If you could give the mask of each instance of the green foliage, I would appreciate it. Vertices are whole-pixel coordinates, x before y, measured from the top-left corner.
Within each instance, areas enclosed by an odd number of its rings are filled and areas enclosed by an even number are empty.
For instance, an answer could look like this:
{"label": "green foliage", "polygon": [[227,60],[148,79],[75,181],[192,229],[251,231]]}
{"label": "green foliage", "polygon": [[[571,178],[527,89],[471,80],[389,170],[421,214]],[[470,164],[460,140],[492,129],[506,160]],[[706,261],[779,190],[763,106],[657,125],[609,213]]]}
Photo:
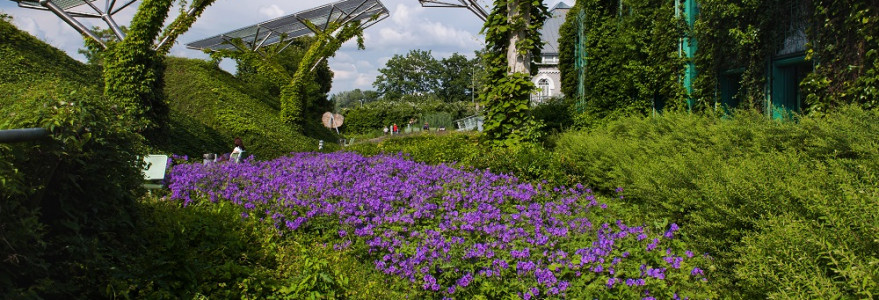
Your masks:
{"label": "green foliage", "polygon": [[269,159],[297,151],[317,151],[318,139],[335,142],[334,134],[319,125],[320,117],[313,117],[306,124],[310,137],[305,136],[293,130],[277,118],[279,111],[277,99],[263,90],[253,89],[251,84],[238,79],[206,61],[178,58],[166,58],[167,65],[165,93],[172,111],[167,135],[163,138],[150,140],[154,147],[161,152],[185,155],[198,158],[204,153],[230,153],[233,146],[232,142],[235,137],[241,137],[248,151],[260,159]]}
{"label": "green foliage", "polygon": [[[535,88],[530,79],[531,74],[536,72],[535,65],[530,64],[533,57],[539,57],[542,46],[539,31],[549,14],[544,3],[539,1],[497,0],[482,30],[486,35],[487,46],[484,55],[487,68],[484,93],[480,95],[481,101],[485,106],[485,117],[484,132],[488,143],[495,147],[515,147],[524,143],[533,142],[540,138],[540,123],[534,121],[529,112],[530,96]],[[508,61],[524,61],[529,70],[513,70]]]}
{"label": "green foliage", "polygon": [[359,297],[399,298],[401,283],[390,289],[385,280],[393,282],[399,279],[385,277],[372,269],[372,264],[359,261],[347,252],[328,249],[322,237],[294,233],[279,235],[269,219],[242,218],[243,208],[227,203],[200,203],[187,206],[154,198],[147,198],[138,205],[141,220],[135,238],[119,253],[120,267],[109,277],[100,279],[108,281],[102,291],[105,297],[117,297],[139,299],[180,298],[242,299],[329,299]]}
{"label": "green foliage", "polygon": [[[151,136],[159,136],[168,122],[169,109],[162,92],[164,85],[164,67],[163,59],[178,36],[189,29],[196,19],[214,0],[193,1],[190,8],[191,13],[182,13],[163,30],[163,26],[175,0],[146,0],[141,3],[130,24],[126,37],[121,41],[108,45],[102,56],[104,63],[104,93],[117,110],[118,122],[126,122],[128,127]],[[154,49],[155,44],[160,41],[166,42],[161,49]],[[163,40],[157,39],[164,30]],[[181,1],[181,6],[186,6],[186,1]]]}
{"label": "green foliage", "polygon": [[[426,117],[433,114],[448,114],[449,122],[474,113],[473,108],[469,102],[444,103],[437,100],[433,101],[415,102],[379,101],[366,104],[362,107],[357,107],[343,110],[342,114],[346,117],[343,129],[346,133],[361,134],[380,130],[386,126],[390,126],[395,123],[402,129],[413,119],[417,122],[412,125],[420,129]],[[454,130],[453,125],[447,125],[448,130]],[[436,127],[435,123],[430,123],[431,127]]]}
{"label": "green foliage", "polygon": [[564,98],[552,98],[541,104],[532,108],[532,113],[535,119],[546,125],[541,129],[545,132],[550,134],[555,133],[560,133],[569,129],[574,125],[573,115],[575,115],[574,106],[574,98],[562,97]]}
{"label": "green foliage", "polygon": [[142,138],[116,121],[116,114],[101,95],[100,74],[97,69],[77,62],[55,49],[16,29],[6,21],[0,21],[0,55],[6,59],[0,60],[0,91],[0,115],[6,116],[0,123],[0,129],[40,127],[50,130],[50,137],[37,141],[0,145],[0,162],[0,241],[0,294],[10,298],[63,298],[96,296],[94,277],[106,277],[114,265],[113,250],[130,235],[136,215],[132,213],[136,191],[142,179],[137,162],[137,154],[143,151]]}
{"label": "green foliage", "polygon": [[843,2],[829,0],[811,2],[813,13],[810,20],[814,26],[809,33],[810,41],[810,58],[816,62],[815,71],[800,84],[808,93],[806,100],[811,112],[825,112],[833,108],[850,103],[856,103],[866,108],[879,108],[879,33],[879,10],[876,10],[876,1],[863,1]]}
{"label": "green foliage", "polygon": [[[875,8],[875,1],[812,1],[808,2],[786,1],[748,1],[706,0],[700,2],[701,11],[693,33],[700,44],[695,59],[699,73],[695,83],[697,99],[707,108],[714,103],[718,89],[718,78],[727,70],[740,69],[743,73],[739,82],[741,89],[738,93],[742,106],[766,110],[764,86],[767,82],[767,60],[778,55],[780,47],[796,25],[804,27],[807,43],[805,52],[806,58],[815,69],[800,83],[804,112],[818,114],[826,113],[835,108],[851,103],[856,103],[866,108],[877,108],[877,88],[879,58],[877,54],[879,29],[879,12]],[[794,13],[797,9],[802,9],[802,14]]]}
{"label": "green foliage", "polygon": [[414,126],[424,125],[424,123],[428,123],[428,126],[435,129],[441,127],[446,128],[449,130],[454,129],[453,118],[451,114],[447,112],[436,112],[432,113],[424,114],[421,119],[418,123],[414,124]]}
{"label": "green foliage", "polygon": [[[360,21],[354,21],[343,24],[336,22],[329,22],[323,29],[319,29],[309,21],[303,22],[315,35],[315,39],[311,44],[300,61],[290,83],[282,87],[280,100],[281,106],[281,119],[296,131],[301,132],[305,123],[306,112],[309,107],[311,95],[322,92],[324,101],[329,106],[325,96],[329,88],[324,91],[316,91],[314,83],[316,75],[312,72],[319,62],[326,64],[325,59],[334,56],[336,51],[347,41],[356,37],[358,48],[363,49],[363,39],[362,34],[363,28],[360,27]],[[380,15],[374,15],[374,19]]]}
{"label": "green foliage", "polygon": [[870,297],[879,291],[879,274],[873,266],[879,261],[879,233],[876,229],[879,190],[875,184],[879,171],[879,134],[879,113],[847,108],[824,117],[802,118],[799,123],[770,121],[758,113],[742,111],[727,119],[708,116],[667,113],[658,118],[624,118],[591,130],[566,134],[560,138],[556,151],[560,166],[574,175],[573,182],[582,182],[600,191],[610,192],[619,186],[625,187],[625,202],[636,206],[651,219],[666,218],[687,228],[688,239],[717,258],[720,276],[715,279],[725,286],[725,294],[733,298],[800,298],[818,295],[822,298]]}
{"label": "green foliage", "polygon": [[678,45],[680,38],[684,33],[684,25],[681,20],[675,17],[675,1],[659,0],[628,0],[620,2],[614,1],[591,0],[577,2],[569,12],[565,22],[560,31],[560,70],[562,74],[562,90],[567,95],[577,95],[578,70],[574,68],[578,35],[578,14],[583,13],[585,18],[582,34],[585,38],[584,45],[588,60],[584,80],[586,88],[584,95],[580,95],[585,114],[594,119],[602,119],[617,115],[645,115],[654,109],[661,110],[666,106],[673,108],[685,107],[680,77],[683,73],[683,60],[679,58]]}
{"label": "green foliage", "polygon": [[378,70],[380,74],[376,79],[373,85],[382,97],[388,100],[397,99],[405,95],[427,94],[435,91],[439,89],[439,74],[443,66],[432,55],[430,51],[417,50],[412,50],[404,56],[396,54],[388,60],[385,67]]}
{"label": "green foliage", "polygon": [[345,91],[334,94],[330,97],[330,101],[334,103],[335,111],[340,111],[345,108],[354,108],[359,107],[366,103],[377,101],[379,98],[378,92],[369,90],[365,91],[358,89],[349,91]]}

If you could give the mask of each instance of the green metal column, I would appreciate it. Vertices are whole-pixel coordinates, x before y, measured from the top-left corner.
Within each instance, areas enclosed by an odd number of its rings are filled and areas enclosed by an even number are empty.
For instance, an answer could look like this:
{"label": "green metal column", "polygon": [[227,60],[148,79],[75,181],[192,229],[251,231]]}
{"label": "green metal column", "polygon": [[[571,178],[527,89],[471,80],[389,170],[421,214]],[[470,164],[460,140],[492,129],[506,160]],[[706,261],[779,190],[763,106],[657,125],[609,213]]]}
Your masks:
{"label": "green metal column", "polygon": [[575,66],[578,75],[577,80],[577,95],[578,99],[577,103],[577,107],[578,112],[583,112],[585,109],[585,80],[587,61],[586,43],[585,24],[585,14],[580,7],[577,17],[577,28],[578,32],[575,50]]}
{"label": "green metal column", "polygon": [[687,93],[687,102],[688,110],[692,110],[694,104],[693,93],[693,82],[697,74],[694,61],[694,56],[697,49],[697,44],[695,39],[690,36],[691,35],[698,11],[696,0],[676,0],[676,17],[683,17],[688,25],[688,30],[684,37],[681,38],[679,46],[679,55],[685,58],[685,72],[683,80],[683,84]]}

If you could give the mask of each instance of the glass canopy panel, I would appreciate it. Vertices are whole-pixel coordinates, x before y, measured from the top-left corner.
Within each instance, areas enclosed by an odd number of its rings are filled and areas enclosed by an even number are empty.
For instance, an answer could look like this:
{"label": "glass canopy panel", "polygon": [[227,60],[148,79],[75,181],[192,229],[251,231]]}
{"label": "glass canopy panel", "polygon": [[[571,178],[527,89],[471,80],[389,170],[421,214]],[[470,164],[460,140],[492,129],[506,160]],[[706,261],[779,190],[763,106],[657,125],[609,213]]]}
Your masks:
{"label": "glass canopy panel", "polygon": [[[270,20],[261,23],[231,31],[223,34],[193,42],[186,45],[189,49],[210,50],[232,49],[236,48],[228,43],[232,40],[239,39],[245,44],[255,48],[310,34],[313,32],[301,21],[306,19],[320,29],[325,28],[330,21],[338,21],[343,22],[368,20],[377,15],[388,15],[390,11],[378,0],[344,0]],[[367,27],[379,20],[374,20],[361,25]],[[285,39],[281,39],[281,35],[286,35]]]}
{"label": "glass canopy panel", "polygon": [[[58,6],[63,10],[68,10],[66,9],[73,8],[84,4],[87,2],[84,0],[49,0],[53,3]],[[42,8],[43,6],[37,1],[16,1],[21,6]],[[97,0],[88,0],[88,2],[94,2]]]}

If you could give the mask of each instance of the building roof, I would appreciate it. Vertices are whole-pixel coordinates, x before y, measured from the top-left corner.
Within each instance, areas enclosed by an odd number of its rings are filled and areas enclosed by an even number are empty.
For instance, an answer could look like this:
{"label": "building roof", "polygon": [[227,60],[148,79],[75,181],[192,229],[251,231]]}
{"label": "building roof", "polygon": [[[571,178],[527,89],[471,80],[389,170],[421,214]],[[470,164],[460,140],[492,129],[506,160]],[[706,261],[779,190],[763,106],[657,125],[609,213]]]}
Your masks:
{"label": "building roof", "polygon": [[559,30],[562,24],[564,23],[567,12],[572,8],[564,2],[558,2],[550,11],[551,16],[546,21],[543,27],[540,31],[542,39],[545,43],[542,52],[545,55],[558,55],[559,51],[558,41],[559,37]]}
{"label": "building roof", "polygon": [[[306,25],[303,21],[308,20],[319,28],[325,28],[329,22],[338,22],[361,21],[365,23],[360,25],[365,28],[389,16],[389,10],[378,0],[343,0],[260,23],[187,44],[187,48],[204,50],[237,49],[230,41],[239,39],[249,47],[255,49],[265,45],[269,45],[313,33]],[[379,19],[371,19],[377,15],[381,15]]]}

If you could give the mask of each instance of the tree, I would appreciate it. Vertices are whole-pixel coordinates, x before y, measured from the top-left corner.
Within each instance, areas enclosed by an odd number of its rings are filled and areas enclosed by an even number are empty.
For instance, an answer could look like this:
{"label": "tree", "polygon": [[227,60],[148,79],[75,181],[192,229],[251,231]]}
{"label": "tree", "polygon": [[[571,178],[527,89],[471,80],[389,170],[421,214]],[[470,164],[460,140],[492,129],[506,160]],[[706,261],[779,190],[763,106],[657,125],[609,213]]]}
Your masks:
{"label": "tree", "polygon": [[486,87],[485,92],[480,96],[485,106],[485,115],[484,132],[489,144],[493,146],[506,147],[519,145],[523,142],[535,141],[539,136],[539,124],[535,122],[529,111],[530,96],[535,87],[530,78],[532,73],[536,71],[531,63],[532,58],[540,56],[541,44],[539,31],[548,15],[547,8],[542,1],[510,0],[495,0],[495,5],[483,28],[487,44],[485,58],[487,64]]}
{"label": "tree", "polygon": [[396,99],[406,95],[414,95],[431,93],[435,92],[440,85],[439,76],[441,66],[440,62],[433,58],[430,51],[416,50],[411,50],[406,56],[395,55],[386,63],[386,67],[379,69],[380,74],[376,79],[373,85],[382,97],[386,99]]}
{"label": "tree", "polygon": [[[189,29],[194,22],[208,6],[216,0],[179,0],[182,7],[190,6],[187,12],[181,14],[167,26],[163,26],[175,1],[171,0],[143,0],[130,24],[127,36],[118,36],[119,42],[108,44],[102,54],[104,62],[104,92],[110,102],[116,105],[120,121],[129,122],[132,129],[143,133],[161,128],[162,124],[166,124],[169,110],[163,96],[164,76],[164,64],[163,59],[180,35]],[[99,40],[86,41],[100,44]]]}
{"label": "tree", "polygon": [[[313,83],[318,79],[316,74],[312,71],[320,64],[326,64],[326,58],[334,56],[336,51],[347,41],[356,37],[357,44],[359,49],[364,49],[361,22],[353,21],[344,23],[330,22],[322,29],[317,28],[313,23],[307,20],[301,21],[315,34],[314,39],[300,61],[297,69],[293,76],[292,81],[281,89],[281,118],[296,130],[301,131],[305,118],[305,113],[309,104],[306,100],[309,94],[323,91]],[[373,15],[372,20],[378,19],[379,15]],[[330,89],[325,89],[324,95]],[[325,105],[330,105],[326,100]]]}
{"label": "tree", "polygon": [[[240,51],[225,53],[221,56],[235,58],[237,65],[236,77],[248,83],[255,89],[265,91],[272,96],[279,97],[281,92],[281,88],[290,82],[309,46],[315,41],[315,37],[306,36],[297,38],[287,47],[285,42],[267,46],[258,53],[244,53]],[[308,96],[308,103],[317,103],[321,100],[326,100],[326,95],[331,88],[333,73],[325,61],[319,64],[314,70],[315,76],[314,86],[310,89],[317,92]]]}
{"label": "tree", "polygon": [[472,85],[474,85],[474,75],[479,67],[477,59],[468,59],[463,55],[454,52],[450,57],[442,59],[440,62],[441,67],[438,75],[439,85],[439,89],[435,92],[444,102],[470,101],[472,92]]}
{"label": "tree", "polygon": [[335,104],[336,111],[340,111],[345,108],[349,108],[358,107],[368,103],[376,101],[379,97],[378,92],[369,90],[363,91],[359,89],[355,89],[355,90],[340,92],[331,96],[330,100]]}

